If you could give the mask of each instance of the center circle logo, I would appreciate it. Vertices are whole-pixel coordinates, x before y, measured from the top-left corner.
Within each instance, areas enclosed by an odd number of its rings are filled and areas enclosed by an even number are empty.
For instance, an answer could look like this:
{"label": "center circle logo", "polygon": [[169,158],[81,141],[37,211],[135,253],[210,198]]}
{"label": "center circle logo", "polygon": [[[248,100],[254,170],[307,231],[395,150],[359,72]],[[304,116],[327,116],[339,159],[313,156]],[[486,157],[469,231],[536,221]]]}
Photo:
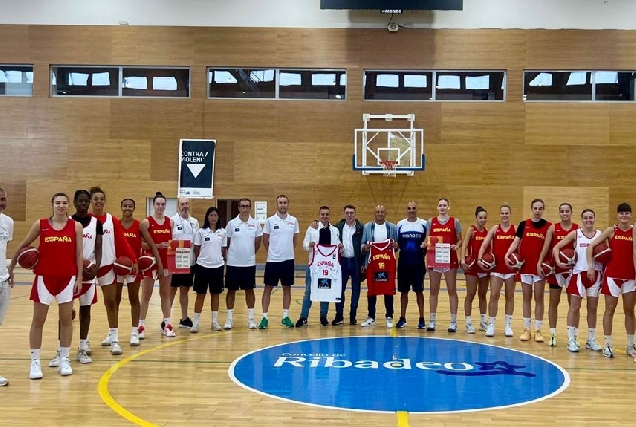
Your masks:
{"label": "center circle logo", "polygon": [[316,339],[281,344],[261,349],[242,355],[231,364],[228,372],[233,381],[248,390],[282,400],[315,406],[358,411],[391,412],[404,411],[424,414],[493,409],[527,404],[553,397],[566,389],[570,381],[568,373],[561,367],[540,357],[524,352],[486,344],[439,338],[363,336]]}

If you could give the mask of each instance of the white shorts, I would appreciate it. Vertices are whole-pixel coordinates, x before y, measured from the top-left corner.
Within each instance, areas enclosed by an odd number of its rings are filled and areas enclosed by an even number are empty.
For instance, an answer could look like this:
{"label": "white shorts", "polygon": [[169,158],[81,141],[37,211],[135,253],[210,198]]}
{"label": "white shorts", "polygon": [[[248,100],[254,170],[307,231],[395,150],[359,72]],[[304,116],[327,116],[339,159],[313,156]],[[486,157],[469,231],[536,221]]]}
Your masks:
{"label": "white shorts", "polygon": [[629,280],[617,279],[609,277],[605,277],[602,284],[602,293],[605,295],[610,295],[617,298],[621,295],[636,291],[636,280]]}
{"label": "white shorts", "polygon": [[82,292],[78,299],[80,307],[83,306],[91,306],[97,302],[96,293],[96,287],[95,283],[83,283],[83,287]]}
{"label": "white shorts", "polygon": [[599,297],[600,292],[602,283],[602,274],[599,272],[597,272],[597,277],[593,285],[588,288],[585,287],[582,276],[587,274],[585,271],[580,273],[572,274],[569,279],[566,291],[568,294],[578,296],[582,298],[589,297]]}
{"label": "white shorts", "polygon": [[[567,273],[557,273],[552,276],[548,277],[547,281],[551,287],[556,286],[560,287],[561,288],[567,287],[569,276],[570,278],[570,274],[569,272]],[[554,279],[554,280],[550,278],[551,277],[555,278]],[[557,282],[555,283],[550,283],[552,282]]]}
{"label": "white shorts", "polygon": [[119,283],[123,284],[124,283],[128,284],[129,283],[139,282],[142,280],[137,280],[138,276],[134,275],[130,275],[122,276],[117,275],[116,278],[116,282]]}
{"label": "white shorts", "polygon": [[452,269],[448,268],[433,268],[432,271],[442,274],[443,274],[450,271]]}
{"label": "white shorts", "polygon": [[503,279],[503,280],[507,280],[515,277],[515,273],[502,273],[490,272],[491,276],[497,277]]}
{"label": "white shorts", "polygon": [[45,305],[50,305],[54,300],[59,304],[67,303],[73,301],[73,290],[76,279],[75,275],[71,277],[68,283],[61,284],[58,278],[57,281],[50,279],[53,283],[50,285],[55,287],[56,291],[59,290],[58,295],[53,295],[45,285],[43,276],[36,276],[33,286],[30,299]]}
{"label": "white shorts", "polygon": [[8,280],[4,281],[0,281],[0,325],[3,325],[3,320],[7,311],[9,305],[10,297],[10,289]]}
{"label": "white shorts", "polygon": [[535,283],[540,282],[545,280],[546,279],[538,275],[530,274],[521,274],[521,280],[522,284],[531,285]]}
{"label": "white shorts", "polygon": [[97,278],[97,285],[102,286],[106,286],[111,285],[115,282],[116,276],[114,270],[111,269],[109,272],[102,276]]}

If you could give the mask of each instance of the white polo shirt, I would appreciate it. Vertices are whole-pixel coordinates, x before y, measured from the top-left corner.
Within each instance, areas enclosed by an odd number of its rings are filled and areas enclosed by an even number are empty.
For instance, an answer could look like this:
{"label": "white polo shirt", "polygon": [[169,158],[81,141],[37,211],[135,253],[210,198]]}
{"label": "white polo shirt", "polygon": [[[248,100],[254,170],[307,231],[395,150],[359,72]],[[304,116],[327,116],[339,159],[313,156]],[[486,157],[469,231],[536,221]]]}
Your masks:
{"label": "white polo shirt", "polygon": [[294,252],[293,239],[294,235],[299,233],[299,224],[296,218],[288,214],[284,219],[280,217],[278,213],[268,218],[264,226],[263,233],[270,235],[269,240],[269,246],[267,262],[280,262],[294,259]]}
{"label": "white polo shirt", "polygon": [[173,227],[172,234],[174,240],[187,240],[191,242],[191,257],[190,255],[191,265],[194,265],[194,250],[193,246],[194,242],[194,237],[200,227],[197,219],[189,215],[187,219],[185,219],[178,213],[170,217],[173,221]]}
{"label": "white polo shirt", "polygon": [[13,239],[14,223],[13,219],[3,213],[0,213],[0,281],[6,281],[9,277],[6,259],[7,246],[8,242]]}
{"label": "white polo shirt", "polygon": [[250,216],[247,221],[243,222],[239,216],[237,216],[229,222],[226,228],[227,233],[227,237],[230,241],[228,253],[227,265],[237,267],[250,267],[255,265],[255,239],[262,236],[263,232],[261,226],[255,219]]}
{"label": "white polo shirt", "polygon": [[194,245],[200,246],[199,255],[195,263],[206,268],[217,268],[224,265],[224,261],[222,255],[222,248],[227,246],[227,234],[225,228],[218,229],[214,232],[209,228],[199,229],[194,236]]}

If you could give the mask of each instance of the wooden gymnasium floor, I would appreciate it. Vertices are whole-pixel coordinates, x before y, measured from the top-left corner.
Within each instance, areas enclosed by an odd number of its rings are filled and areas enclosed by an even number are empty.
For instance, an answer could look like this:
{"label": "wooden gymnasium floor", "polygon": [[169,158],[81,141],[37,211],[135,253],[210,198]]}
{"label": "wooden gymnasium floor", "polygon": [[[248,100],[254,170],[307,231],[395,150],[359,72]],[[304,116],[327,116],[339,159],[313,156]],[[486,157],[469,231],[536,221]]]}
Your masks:
{"label": "wooden gymnasium floor", "polygon": [[[28,379],[29,359],[28,332],[32,309],[28,300],[30,273],[21,272],[16,279],[22,283],[13,290],[11,305],[4,324],[0,329],[0,373],[11,380],[10,386],[0,388],[0,398],[3,403],[0,425],[7,426],[126,426],[135,424],[149,426],[315,426],[319,425],[356,426],[403,426],[458,425],[533,426],[544,424],[575,426],[582,425],[631,425],[636,387],[636,365],[626,356],[622,309],[616,312],[614,340],[617,357],[611,361],[600,354],[582,350],[578,355],[566,351],[565,317],[568,304],[562,304],[559,311],[559,346],[553,349],[544,344],[522,343],[516,338],[504,338],[502,332],[503,314],[498,317],[498,336],[487,340],[482,333],[470,336],[465,333],[461,308],[465,293],[460,280],[460,331],[451,338],[484,342],[527,351],[557,363],[568,371],[572,382],[564,392],[550,399],[518,407],[452,414],[432,415],[354,412],[289,403],[248,391],[236,385],[228,376],[228,367],[235,358],[250,351],[275,344],[311,338],[357,335],[388,335],[383,322],[371,329],[358,326],[319,327],[317,307],[312,308],[309,328],[288,330],[280,326],[281,292],[273,293],[270,330],[246,330],[243,294],[238,294],[234,331],[213,332],[208,329],[209,312],[204,312],[205,326],[198,335],[179,329],[177,339],[165,339],[159,334],[160,312],[158,302],[158,291],[154,293],[148,324],[148,338],[136,349],[128,346],[129,320],[125,292],[120,327],[124,352],[122,356],[112,357],[106,348],[98,345],[108,329],[102,302],[94,306],[91,336],[94,362],[88,366],[73,362],[74,375],[64,378],[45,365],[56,349],[55,329],[57,310],[53,307],[45,329],[42,358],[45,377],[37,382]],[[438,322],[443,328],[434,333],[419,332],[413,324],[417,317],[415,300],[411,298],[408,316],[412,321],[406,329],[396,331],[398,335],[450,337],[445,330],[448,323],[448,299],[442,292]],[[303,286],[293,288],[291,313],[294,321],[299,317]],[[518,289],[514,329],[517,336],[521,330],[521,295]],[[366,316],[366,291],[362,292],[358,321]],[[256,316],[260,317],[260,289],[258,289]],[[599,318],[598,342],[602,345],[603,339]],[[584,343],[587,330],[583,327],[579,335]],[[379,300],[378,319],[384,311]],[[72,357],[78,343],[74,335]],[[225,322],[225,313],[221,310],[220,321]],[[428,321],[428,298],[426,294],[426,312]],[[296,283],[305,283],[301,276]],[[546,340],[549,330],[544,326]]]}

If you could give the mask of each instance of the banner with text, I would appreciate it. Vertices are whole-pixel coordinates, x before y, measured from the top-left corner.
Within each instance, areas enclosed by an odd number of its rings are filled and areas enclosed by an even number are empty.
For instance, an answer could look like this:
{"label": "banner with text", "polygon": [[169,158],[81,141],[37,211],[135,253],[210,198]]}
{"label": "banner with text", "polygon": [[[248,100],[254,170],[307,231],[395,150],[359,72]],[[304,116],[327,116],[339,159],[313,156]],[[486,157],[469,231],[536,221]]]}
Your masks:
{"label": "banner with text", "polygon": [[213,183],[216,140],[185,139],[181,139],[179,153],[179,172],[178,195],[180,197],[207,199],[213,198]]}

